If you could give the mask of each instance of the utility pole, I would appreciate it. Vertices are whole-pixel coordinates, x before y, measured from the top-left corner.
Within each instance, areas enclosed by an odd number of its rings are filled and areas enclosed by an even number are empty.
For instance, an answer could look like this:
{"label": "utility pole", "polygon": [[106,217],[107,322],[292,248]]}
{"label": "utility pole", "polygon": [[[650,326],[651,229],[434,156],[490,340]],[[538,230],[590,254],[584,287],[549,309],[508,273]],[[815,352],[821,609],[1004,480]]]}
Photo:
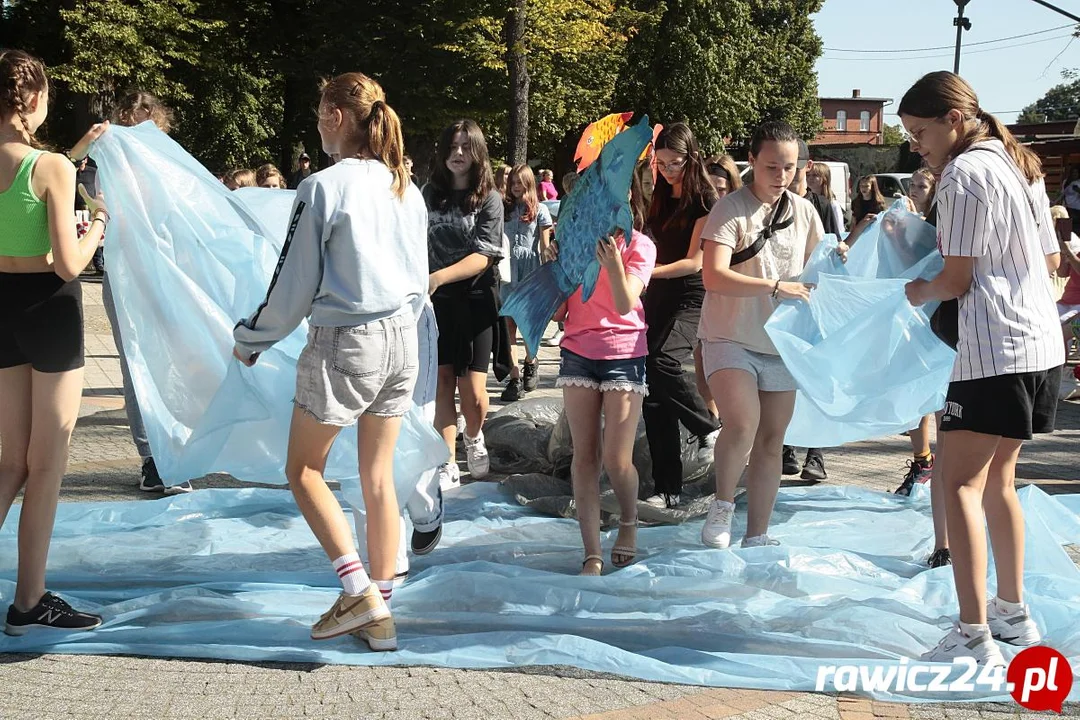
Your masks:
{"label": "utility pole", "polygon": [[958,16],[954,19],[953,23],[957,30],[953,73],[959,74],[960,70],[960,60],[962,37],[963,30],[971,30],[971,24],[970,20],[964,16],[964,9],[970,0],[953,0],[958,8]]}
{"label": "utility pole", "polygon": [[1035,2],[1072,20],[1080,23],[1080,17],[1064,10],[1063,9],[1043,0],[1032,0]]}

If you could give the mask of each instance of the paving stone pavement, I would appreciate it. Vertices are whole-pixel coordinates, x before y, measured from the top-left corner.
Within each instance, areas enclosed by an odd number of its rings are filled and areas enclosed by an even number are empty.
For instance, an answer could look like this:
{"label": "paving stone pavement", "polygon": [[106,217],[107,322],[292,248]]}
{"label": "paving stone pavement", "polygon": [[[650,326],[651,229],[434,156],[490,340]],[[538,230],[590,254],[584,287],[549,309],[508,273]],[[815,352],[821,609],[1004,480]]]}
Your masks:
{"label": "paving stone pavement", "polygon": [[[0,719],[83,718],[366,718],[385,720],[442,720],[562,718],[669,720],[702,720],[707,718],[868,720],[872,718],[1050,718],[1058,715],[1023,712],[1013,704],[900,705],[832,695],[707,688],[643,682],[562,667],[521,668],[510,671],[469,671],[434,668],[375,668],[283,663],[243,663],[77,655],[0,655]],[[86,388],[62,496],[63,501],[131,500],[147,497],[137,490],[139,460],[130,439],[124,413],[118,359],[101,303],[99,279],[86,277],[84,292],[87,328]],[[1075,458],[1080,436],[1080,403],[1062,403],[1057,434],[1028,443],[1017,469],[1021,483],[1033,482],[1049,492],[1080,492],[1080,472]],[[898,484],[911,448],[904,437],[848,445],[825,453],[830,481],[890,491]],[[541,395],[558,395],[552,384],[557,370],[557,350],[548,348],[541,351]],[[198,479],[195,487],[236,487],[240,484],[225,475]],[[499,409],[499,385],[491,379],[492,411]],[[1066,706],[1064,716],[1080,717],[1080,704]]]}

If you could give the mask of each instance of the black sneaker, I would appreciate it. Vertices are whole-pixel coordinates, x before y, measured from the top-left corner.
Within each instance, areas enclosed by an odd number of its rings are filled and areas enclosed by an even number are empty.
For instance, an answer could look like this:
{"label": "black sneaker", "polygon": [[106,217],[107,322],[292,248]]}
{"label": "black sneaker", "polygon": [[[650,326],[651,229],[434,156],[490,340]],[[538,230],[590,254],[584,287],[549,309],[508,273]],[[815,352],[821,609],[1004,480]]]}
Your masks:
{"label": "black sneaker", "polygon": [[441,523],[436,530],[428,532],[422,532],[414,529],[412,534],[411,543],[412,550],[415,555],[426,555],[436,548],[441,539],[442,531]]}
{"label": "black sneaker", "polygon": [[538,365],[536,361],[531,362],[525,362],[523,366],[522,380],[523,390],[527,393],[536,390],[538,385]]}
{"label": "black sneaker", "polygon": [[13,604],[9,606],[6,620],[5,633],[12,636],[19,636],[34,628],[48,628],[67,631],[86,631],[95,629],[102,624],[102,618],[97,615],[77,611],[61,598],[47,591],[37,605],[25,612],[18,611]]}
{"label": "black sneaker", "polygon": [[165,485],[159,474],[153,457],[148,457],[143,462],[141,473],[142,477],[139,485],[139,489],[145,492],[154,492],[165,493]]}
{"label": "black sneaker", "polygon": [[782,474],[786,476],[795,475],[799,474],[800,468],[796,455],[795,450],[792,446],[783,446],[783,463]]}
{"label": "black sneaker", "polygon": [[823,457],[820,452],[812,451],[808,451],[801,473],[801,479],[816,482],[826,480],[827,476],[824,465]]}
{"label": "black sneaker", "polygon": [[193,492],[193,488],[189,480],[180,484],[172,486],[166,486],[163,481],[158,472],[155,462],[152,457],[144,460],[141,472],[142,478],[140,482],[139,489],[146,492],[160,492],[166,495],[173,495]]}
{"label": "black sneaker", "polygon": [[504,402],[515,402],[521,399],[522,391],[521,382],[519,378],[511,378],[507,383],[507,384],[501,395],[501,400]]}
{"label": "black sneaker", "polygon": [[908,470],[901,485],[894,491],[894,495],[909,496],[913,488],[916,483],[924,484],[930,482],[932,476],[933,464],[933,457],[929,461],[915,460],[908,461]]}
{"label": "black sneaker", "polygon": [[934,551],[927,561],[928,566],[931,568],[936,568],[951,565],[951,555],[949,549],[945,548],[939,548]]}

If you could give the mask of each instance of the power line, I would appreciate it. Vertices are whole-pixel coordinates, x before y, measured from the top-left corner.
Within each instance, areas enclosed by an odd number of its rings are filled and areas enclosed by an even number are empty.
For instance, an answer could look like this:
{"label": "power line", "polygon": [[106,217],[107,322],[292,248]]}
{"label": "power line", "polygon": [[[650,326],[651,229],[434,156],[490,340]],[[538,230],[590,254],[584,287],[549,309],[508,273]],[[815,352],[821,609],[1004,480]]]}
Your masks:
{"label": "power line", "polygon": [[[924,55],[899,58],[893,57],[821,57],[822,60],[857,62],[903,61],[925,59],[936,59],[954,56],[951,54],[938,54],[934,55]],[[964,52],[965,55],[985,53],[1030,46],[1037,44],[1056,41],[1062,39],[1074,37],[1072,33],[1009,45]]]}
{"label": "power line", "polygon": [[[952,50],[954,45],[921,48],[901,49],[854,49],[832,48],[826,47],[822,50],[833,52],[864,53],[884,53],[891,54],[934,51],[939,50]],[[992,44],[1035,36],[1075,27],[1071,24],[1024,34],[967,44],[968,47]]]}

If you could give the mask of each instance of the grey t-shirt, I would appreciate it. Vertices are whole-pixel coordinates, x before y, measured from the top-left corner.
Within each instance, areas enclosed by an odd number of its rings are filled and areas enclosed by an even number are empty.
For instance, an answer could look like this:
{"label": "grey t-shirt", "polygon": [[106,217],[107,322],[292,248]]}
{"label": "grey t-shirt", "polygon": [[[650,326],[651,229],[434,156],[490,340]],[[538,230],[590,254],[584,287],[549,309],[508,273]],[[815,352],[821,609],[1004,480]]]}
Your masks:
{"label": "grey t-shirt", "polygon": [[434,272],[456,264],[471,254],[478,253],[494,260],[480,276],[441,286],[433,296],[459,296],[463,292],[490,288],[496,283],[495,263],[502,257],[503,217],[503,197],[495,190],[491,191],[475,211],[466,214],[460,207],[468,191],[452,191],[445,209],[438,209],[434,189],[430,184],[422,190],[428,209],[428,255],[430,272]]}

